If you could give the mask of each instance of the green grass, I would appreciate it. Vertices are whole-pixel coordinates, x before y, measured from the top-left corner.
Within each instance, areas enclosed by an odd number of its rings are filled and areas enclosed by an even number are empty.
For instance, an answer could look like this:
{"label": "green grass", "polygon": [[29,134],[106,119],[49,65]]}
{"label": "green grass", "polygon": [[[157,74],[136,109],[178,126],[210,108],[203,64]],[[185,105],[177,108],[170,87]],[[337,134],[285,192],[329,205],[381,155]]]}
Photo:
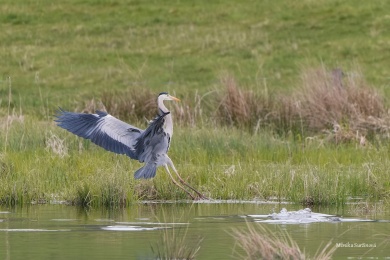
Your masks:
{"label": "green grass", "polygon": [[[270,199],[285,200],[312,205],[343,205],[349,197],[362,197],[371,201],[383,200],[388,201],[390,184],[388,177],[390,162],[388,158],[389,148],[388,143],[380,144],[376,147],[364,147],[354,144],[335,145],[318,142],[300,142],[285,140],[271,134],[254,135],[229,128],[199,129],[177,128],[173,139],[170,155],[182,175],[188,182],[206,195],[214,199]],[[95,206],[124,206],[140,199],[150,200],[187,199],[186,194],[172,184],[168,176],[162,168],[158,170],[157,177],[152,180],[137,181],[132,178],[133,172],[142,165],[123,156],[107,152],[91,143],[80,139],[56,127],[52,122],[36,126],[34,120],[25,119],[23,123],[14,122],[10,127],[10,132],[6,151],[1,153],[0,201],[7,204],[40,203],[63,201],[68,203]],[[57,146],[53,145],[54,141],[48,140],[57,140]],[[4,141],[4,131],[0,138]]]}
{"label": "green grass", "polygon": [[[15,0],[2,3],[0,21],[0,150],[0,202],[9,204],[36,203],[64,200],[70,203],[97,206],[122,206],[140,199],[186,199],[185,195],[172,184],[163,169],[159,169],[157,177],[153,180],[135,181],[131,174],[142,165],[125,157],[109,153],[56,127],[52,120],[58,106],[68,109],[81,111],[94,97],[97,101],[110,94],[114,97],[142,90],[144,94],[168,91],[183,99],[184,116],[190,117],[176,124],[170,155],[179,171],[188,182],[213,199],[265,199],[274,198],[312,204],[343,204],[349,196],[361,196],[370,200],[388,200],[390,193],[388,177],[390,148],[384,136],[371,136],[367,146],[361,147],[353,137],[342,143],[324,141],[331,133],[312,136],[287,124],[269,124],[254,131],[255,122],[249,131],[240,127],[241,122],[218,124],[216,120],[224,79],[231,76],[238,82],[240,89],[266,94],[270,97],[297,92],[302,84],[302,73],[309,67],[342,68],[351,78],[364,75],[369,86],[375,86],[387,101],[389,34],[390,19],[387,12],[390,8],[390,3],[377,0],[357,4],[353,1],[247,1],[240,3],[233,1],[174,1],[161,3],[157,1],[105,1],[75,0],[63,2]],[[145,120],[138,116],[130,123],[145,127]],[[360,66],[362,73],[356,76],[352,71]],[[345,135],[357,134],[353,131],[346,131]]]}
{"label": "green grass", "polygon": [[[149,88],[158,93],[164,90],[180,94],[197,91],[204,93],[218,85],[218,78],[225,72],[232,74],[246,87],[255,88],[266,82],[270,89],[286,90],[299,81],[299,74],[302,66],[310,66],[324,63],[328,68],[341,67],[348,71],[356,62],[360,65],[369,82],[381,88],[388,85],[388,61],[383,54],[388,52],[389,22],[386,11],[390,8],[389,3],[380,0],[357,4],[353,1],[280,1],[247,1],[238,4],[234,1],[175,1],[160,3],[156,1],[99,1],[77,0],[55,3],[51,1],[19,1],[5,1],[1,7],[0,63],[3,83],[8,76],[12,78],[14,92],[18,98],[14,102],[22,104],[27,113],[37,114],[44,104],[52,112],[56,106],[72,105],[75,100],[99,96],[104,89]],[[8,91],[2,87],[0,94],[5,95]]]}

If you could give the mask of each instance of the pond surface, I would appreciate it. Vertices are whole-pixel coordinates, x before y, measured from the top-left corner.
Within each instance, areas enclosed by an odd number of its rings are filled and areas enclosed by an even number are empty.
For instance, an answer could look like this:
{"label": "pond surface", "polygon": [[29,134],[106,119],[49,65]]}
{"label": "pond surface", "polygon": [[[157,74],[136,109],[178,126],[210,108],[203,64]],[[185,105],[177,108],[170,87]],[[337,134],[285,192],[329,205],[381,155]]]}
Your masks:
{"label": "pond surface", "polygon": [[124,209],[109,210],[105,209],[92,209],[88,210],[66,205],[33,205],[26,207],[0,207],[0,259],[136,259],[143,260],[156,258],[156,253],[164,247],[162,240],[165,234],[173,241],[180,241],[184,239],[189,246],[194,245],[203,237],[196,259],[238,259],[237,254],[242,252],[235,244],[235,239],[232,234],[232,229],[246,230],[247,225],[261,225],[276,232],[287,232],[306,254],[313,256],[331,240],[332,246],[338,246],[333,258],[366,259],[384,259],[390,259],[390,215],[383,207],[366,209],[362,206],[350,205],[341,209],[323,208],[312,208],[313,212],[339,216],[343,221],[337,218],[326,221],[303,223],[295,223],[272,221],[267,215],[280,212],[285,207],[289,212],[302,209],[301,205],[247,202],[243,203],[228,202],[212,203],[149,203],[145,202],[133,205]]}

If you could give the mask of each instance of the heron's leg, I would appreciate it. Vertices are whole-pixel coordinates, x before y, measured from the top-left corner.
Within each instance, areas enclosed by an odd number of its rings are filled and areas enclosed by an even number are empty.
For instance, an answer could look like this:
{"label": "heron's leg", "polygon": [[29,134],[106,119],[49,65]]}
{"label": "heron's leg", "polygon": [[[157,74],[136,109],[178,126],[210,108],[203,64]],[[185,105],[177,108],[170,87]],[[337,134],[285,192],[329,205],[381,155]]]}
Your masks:
{"label": "heron's leg", "polygon": [[175,180],[171,174],[167,165],[166,163],[164,166],[167,172],[175,185],[179,187],[183,190],[194,200],[195,198],[191,193],[182,186]]}
{"label": "heron's leg", "polygon": [[186,182],[184,181],[177,171],[171,159],[169,157],[168,160],[169,158],[168,162],[170,166],[178,177],[181,183],[183,184],[195,192],[199,197],[199,198],[204,199],[209,199],[201,193]]}

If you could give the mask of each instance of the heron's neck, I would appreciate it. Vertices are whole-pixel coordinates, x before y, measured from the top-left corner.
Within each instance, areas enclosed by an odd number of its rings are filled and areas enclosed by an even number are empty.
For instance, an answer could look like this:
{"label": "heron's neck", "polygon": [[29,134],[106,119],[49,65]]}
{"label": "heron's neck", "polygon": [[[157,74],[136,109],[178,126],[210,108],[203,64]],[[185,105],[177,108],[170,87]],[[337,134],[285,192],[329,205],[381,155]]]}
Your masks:
{"label": "heron's neck", "polygon": [[164,113],[168,113],[169,111],[164,104],[162,99],[159,98],[158,100],[158,104],[159,114],[162,115]]}
{"label": "heron's neck", "polygon": [[[167,133],[172,137],[173,131],[173,123],[171,114],[169,113],[169,114],[165,116],[165,122],[164,127]],[[158,103],[159,115],[162,115],[162,113],[167,113],[170,112],[166,107],[164,104],[162,99],[158,99]]]}

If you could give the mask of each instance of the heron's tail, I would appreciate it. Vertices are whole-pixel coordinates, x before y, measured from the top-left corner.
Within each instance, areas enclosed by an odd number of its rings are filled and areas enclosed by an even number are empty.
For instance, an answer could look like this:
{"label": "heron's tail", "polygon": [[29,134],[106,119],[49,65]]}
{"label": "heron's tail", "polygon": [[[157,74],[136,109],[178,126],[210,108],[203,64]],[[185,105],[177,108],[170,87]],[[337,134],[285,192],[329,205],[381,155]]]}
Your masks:
{"label": "heron's tail", "polygon": [[135,179],[139,179],[143,178],[146,179],[153,178],[156,174],[157,167],[156,164],[152,163],[146,163],[143,167],[139,169],[135,172],[134,177]]}

